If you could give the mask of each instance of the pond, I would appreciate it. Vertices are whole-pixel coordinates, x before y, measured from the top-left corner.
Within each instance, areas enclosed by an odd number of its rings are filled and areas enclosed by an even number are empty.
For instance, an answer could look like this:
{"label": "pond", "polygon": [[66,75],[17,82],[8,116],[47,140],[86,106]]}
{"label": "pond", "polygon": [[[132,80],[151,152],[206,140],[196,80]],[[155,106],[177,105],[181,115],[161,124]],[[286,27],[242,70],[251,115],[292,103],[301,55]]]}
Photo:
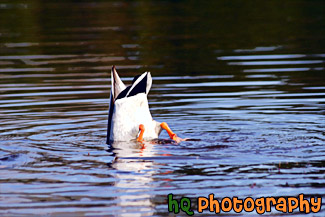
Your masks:
{"label": "pond", "polygon": [[[324,207],[325,175],[325,5],[323,1],[298,0],[294,1],[152,1],[68,1],[61,2],[36,0],[26,1],[11,0],[0,3],[0,216],[158,216],[175,215],[168,211],[168,194],[173,194],[174,199],[190,198],[195,217],[201,215],[197,210],[196,198],[213,194],[219,201],[223,198],[297,197],[303,193],[306,199],[312,197],[322,198]],[[133,142],[106,144],[106,134],[110,87],[110,68],[115,65],[124,82],[130,84],[134,76],[149,70],[153,77],[153,85],[148,97],[152,115],[156,121],[166,121],[178,136],[192,139],[178,144],[169,141],[167,132],[162,133],[158,144],[147,144],[143,147]],[[271,216],[285,215],[272,207]],[[255,211],[248,213],[243,211],[239,215],[260,216]],[[310,216],[325,216],[324,209]],[[221,214],[230,216],[237,215],[233,210]],[[290,216],[302,216],[298,208]],[[203,215],[216,215],[207,209]],[[179,215],[187,215],[181,210]]]}

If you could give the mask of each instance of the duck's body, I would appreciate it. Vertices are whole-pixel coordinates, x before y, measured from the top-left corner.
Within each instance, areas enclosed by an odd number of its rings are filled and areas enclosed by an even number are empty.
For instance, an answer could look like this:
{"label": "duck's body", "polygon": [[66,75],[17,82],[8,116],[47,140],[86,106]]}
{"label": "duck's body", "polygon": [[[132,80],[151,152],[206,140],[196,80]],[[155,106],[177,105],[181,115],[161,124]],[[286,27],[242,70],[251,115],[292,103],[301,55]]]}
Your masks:
{"label": "duck's body", "polygon": [[147,99],[147,95],[144,93],[139,93],[137,95],[117,100],[114,104],[114,108],[112,118],[112,122],[110,134],[110,140],[115,141],[127,141],[131,140],[136,139],[139,133],[139,125],[142,124],[144,125],[146,130],[144,131],[143,138],[145,140],[149,140],[154,139],[158,137],[162,130],[160,123],[154,120],[153,119],[150,112]]}
{"label": "duck's body", "polygon": [[163,129],[166,129],[171,138],[174,139],[178,138],[168,127],[167,123],[160,123],[154,120],[153,119],[150,112],[147,97],[151,87],[152,81],[150,73],[146,72],[141,75],[134,78],[130,86],[126,87],[119,77],[114,66],[113,67],[111,73],[111,81],[112,83],[111,94],[108,123],[107,136],[107,143],[115,141],[128,141],[137,139],[139,141],[157,139]]}

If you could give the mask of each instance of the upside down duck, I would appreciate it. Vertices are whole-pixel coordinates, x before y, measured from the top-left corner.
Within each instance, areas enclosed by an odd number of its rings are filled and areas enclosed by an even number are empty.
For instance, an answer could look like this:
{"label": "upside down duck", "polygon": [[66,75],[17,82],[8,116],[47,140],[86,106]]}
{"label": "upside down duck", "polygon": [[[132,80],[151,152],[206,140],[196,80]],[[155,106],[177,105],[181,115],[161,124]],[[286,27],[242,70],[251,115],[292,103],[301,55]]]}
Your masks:
{"label": "upside down duck", "polygon": [[152,118],[149,108],[147,96],[150,90],[152,83],[152,78],[150,72],[146,72],[133,78],[132,85],[126,87],[117,73],[115,66],[113,66],[111,72],[111,89],[109,111],[108,117],[107,140],[107,144],[116,141],[128,141],[135,140],[139,142],[148,141],[158,138],[162,130],[166,130],[171,139],[179,142],[184,140],[177,136],[169,127],[166,122],[159,123]]}

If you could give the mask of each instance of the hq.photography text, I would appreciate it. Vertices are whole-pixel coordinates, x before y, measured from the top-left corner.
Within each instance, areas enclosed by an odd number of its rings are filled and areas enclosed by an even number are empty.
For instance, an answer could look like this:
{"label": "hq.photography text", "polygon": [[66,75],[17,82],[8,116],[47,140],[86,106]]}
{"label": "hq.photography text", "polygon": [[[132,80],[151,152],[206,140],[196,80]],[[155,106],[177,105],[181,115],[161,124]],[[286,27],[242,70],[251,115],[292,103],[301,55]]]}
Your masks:
{"label": "hq.photography text", "polygon": [[179,200],[175,199],[173,194],[168,194],[168,211],[177,214],[181,211],[185,212],[189,216],[195,215],[192,207],[197,207],[197,212],[201,213],[205,211],[217,214],[221,212],[227,213],[233,211],[237,213],[246,212],[252,212],[254,211],[259,214],[269,213],[275,210],[284,213],[288,213],[299,212],[307,214],[311,212],[316,213],[321,210],[322,201],[322,197],[310,197],[309,200],[305,198],[303,194],[300,194],[296,197],[264,197],[256,198],[248,197],[241,199],[237,197],[226,197],[219,199],[215,198],[214,194],[211,194],[207,197],[200,197],[196,198],[196,204],[193,206],[190,198],[184,197],[180,198]]}

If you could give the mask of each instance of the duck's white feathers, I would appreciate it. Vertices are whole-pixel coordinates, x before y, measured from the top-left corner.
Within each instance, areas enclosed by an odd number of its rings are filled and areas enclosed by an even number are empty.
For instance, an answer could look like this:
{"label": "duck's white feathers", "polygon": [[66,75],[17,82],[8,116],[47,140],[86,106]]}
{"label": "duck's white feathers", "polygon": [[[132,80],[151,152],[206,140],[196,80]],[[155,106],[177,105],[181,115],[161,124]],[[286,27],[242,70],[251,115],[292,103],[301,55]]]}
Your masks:
{"label": "duck's white feathers", "polygon": [[126,87],[122,81],[121,80],[114,66],[113,65],[111,72],[111,85],[112,83],[111,90],[112,90],[111,93],[113,97],[114,101],[117,97]]}
{"label": "duck's white feathers", "polygon": [[136,77],[130,87],[126,87],[118,75],[114,66],[111,73],[112,81],[112,86],[110,104],[108,122],[107,139],[107,143],[114,141],[129,141],[137,138],[139,131],[139,125],[143,123],[145,129],[143,137],[145,140],[157,139],[162,130],[160,123],[152,119],[148,104],[147,95],[149,93],[152,83],[152,78],[149,72],[145,72],[140,76]]}
{"label": "duck's white feathers", "polygon": [[153,120],[150,112],[147,99],[147,95],[145,93],[141,93],[134,96],[120,99],[116,100],[114,107],[112,118],[112,123],[110,134],[111,136],[110,141],[128,141],[136,139],[138,135],[139,131],[139,125],[143,124],[145,128],[144,134],[143,136],[145,140],[150,140],[158,137],[161,132],[161,128],[159,123]]}

